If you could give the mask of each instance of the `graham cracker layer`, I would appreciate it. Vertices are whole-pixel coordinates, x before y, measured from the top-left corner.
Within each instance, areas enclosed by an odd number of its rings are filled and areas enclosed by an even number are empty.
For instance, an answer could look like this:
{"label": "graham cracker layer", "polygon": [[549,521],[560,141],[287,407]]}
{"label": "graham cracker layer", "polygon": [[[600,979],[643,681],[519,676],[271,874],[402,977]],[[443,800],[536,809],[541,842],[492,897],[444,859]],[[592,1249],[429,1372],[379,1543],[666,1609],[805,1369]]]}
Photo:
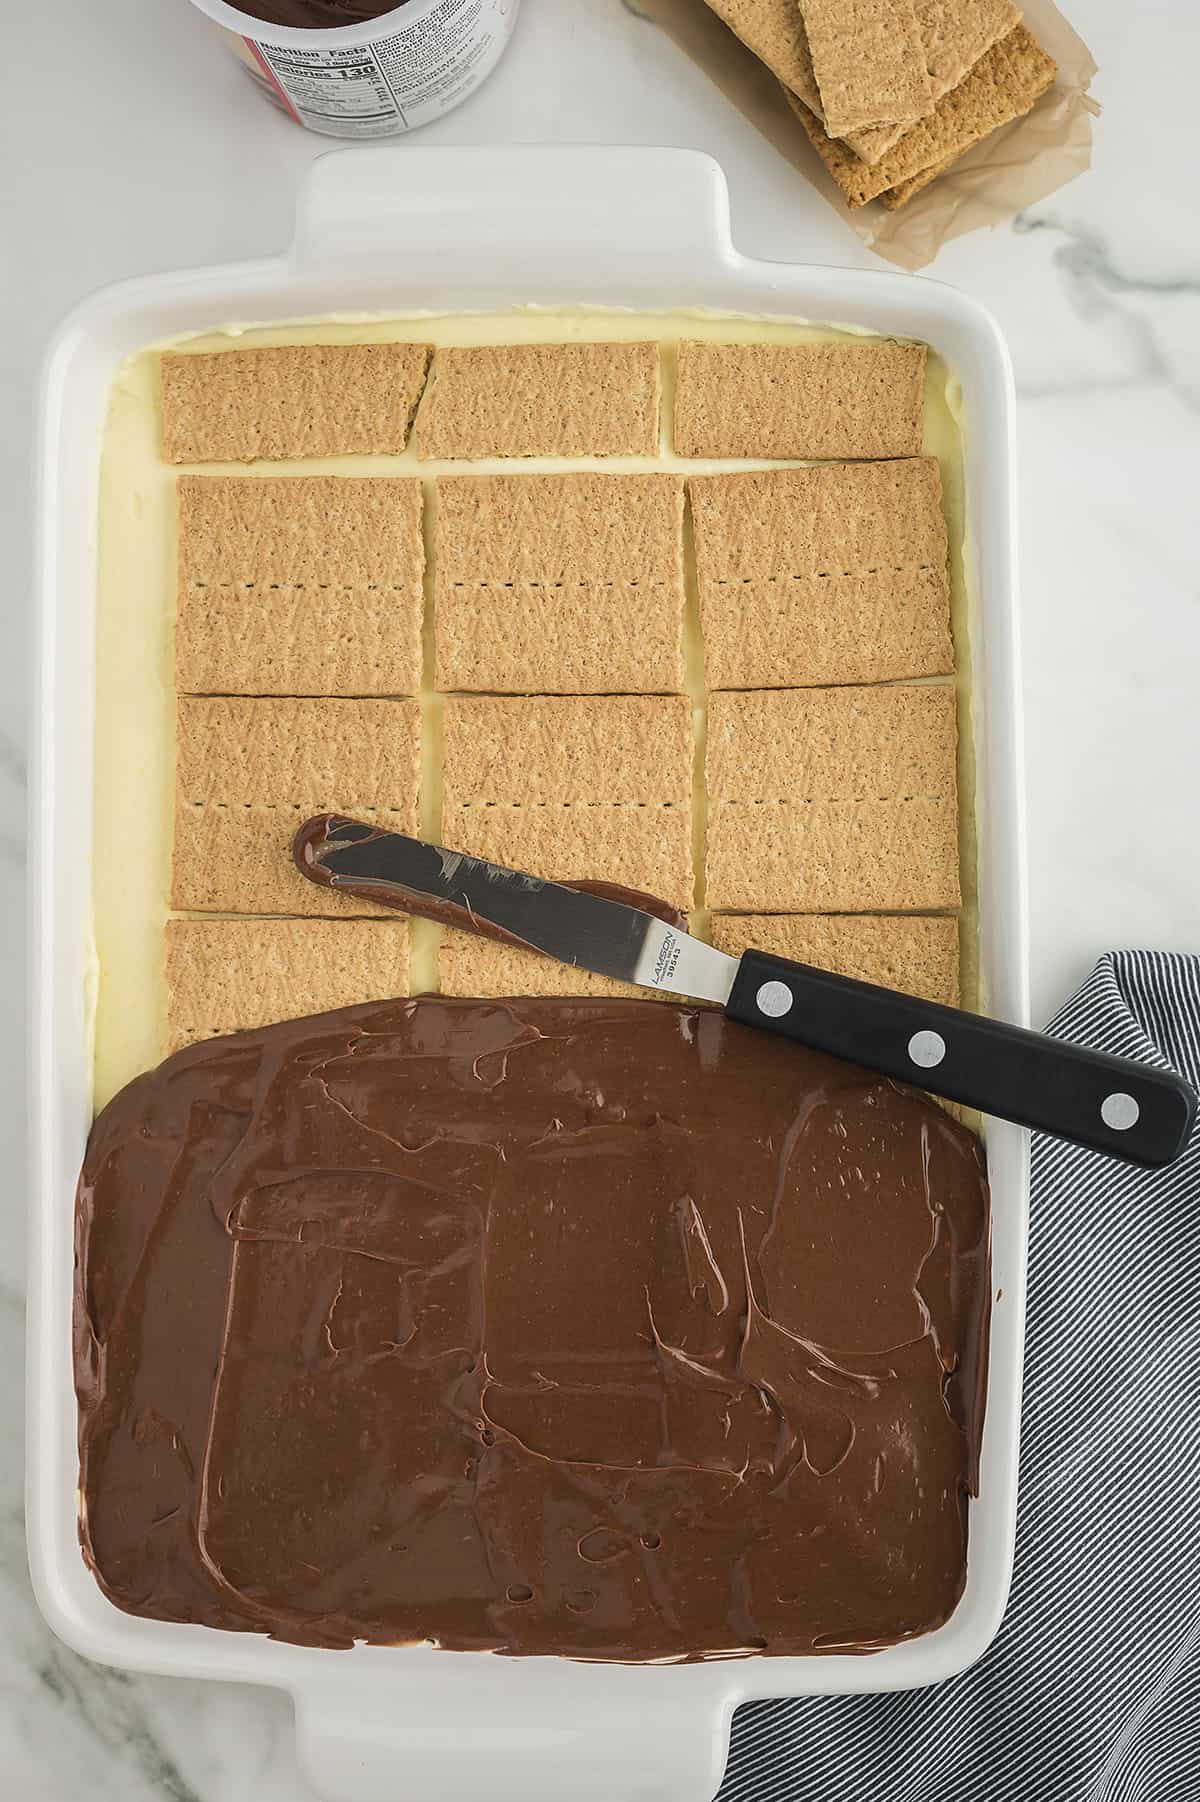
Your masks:
{"label": "graham cracker layer", "polygon": [[342,812],[399,832],[416,832],[420,723],[416,700],[184,698],[178,701],[175,834],[171,906],[180,911],[311,915],[383,912],[307,881],[291,864],[290,845],[296,829],[308,816],[327,811]]}
{"label": "graham cracker layer", "polygon": [[925,347],[884,341],[810,344],[736,344],[684,340],[679,347],[674,429],[675,453],[685,457],[814,459],[876,459],[919,455],[922,444]]}
{"label": "graham cracker layer", "polygon": [[709,804],[707,838],[707,901],[718,911],[815,913],[925,911],[957,908],[960,902],[957,831],[955,694],[947,685],[897,685],[713,694],[709,702],[706,765]]}
{"label": "graham cracker layer", "polygon": [[948,674],[954,670],[946,530],[938,462],[930,457],[876,463],[838,464],[695,477],[689,480],[707,683],[710,688],[774,688]]}
{"label": "graham cracker layer", "polygon": [[914,0],[799,0],[827,132],[835,138],[862,127],[915,119],[931,108],[933,97]]}
{"label": "graham cracker layer", "polygon": [[197,694],[300,695],[412,694],[420,687],[424,557],[421,483],[410,478],[180,476],[178,480],[178,605],[175,644],[176,689]]}
{"label": "graham cracker layer", "polygon": [[885,915],[756,915],[714,915],[711,936],[716,947],[738,957],[749,948],[812,965],[859,980],[897,989],[949,1006],[959,1005],[959,923],[953,916]]}
{"label": "graham cracker layer", "polygon": [[861,206],[937,164],[946,165],[1003,125],[1028,112],[1056,78],[1056,66],[1024,26],[1020,25],[988,50],[957,88],[943,97],[928,116],[918,121],[876,163],[868,164],[828,134],[813,113],[792,95],[788,96],[820,156],[851,207]]}
{"label": "graham cracker layer", "polygon": [[166,962],[168,1001],[168,1053],[197,1041],[364,1002],[409,994],[409,925],[398,916],[390,920],[225,919],[168,921],[166,929]]}
{"label": "graham cracker layer", "polygon": [[490,941],[471,933],[448,929],[443,934],[439,955],[440,993],[457,996],[500,997],[543,995],[582,995],[603,997],[652,998],[650,991],[550,959],[535,952]]}
{"label": "graham cracker layer", "polygon": [[683,482],[673,475],[566,474],[445,477],[439,480],[436,531],[435,680],[439,689],[537,694],[679,692],[684,680]]}
{"label": "graham cracker layer", "polygon": [[175,463],[315,458],[351,454],[398,454],[404,451],[429,366],[432,346],[413,344],[362,344],[277,347],[202,353],[165,353],[161,360],[163,459]]}
{"label": "graham cracker layer", "polygon": [[691,804],[692,729],[690,700],[680,697],[535,698],[450,698],[444,706],[442,842],[452,847],[558,881],[599,879],[651,893],[686,911],[693,900]]}
{"label": "graham cracker layer", "polygon": [[438,348],[416,431],[417,454],[424,458],[656,455],[659,448],[660,353],[655,343],[566,343]]}

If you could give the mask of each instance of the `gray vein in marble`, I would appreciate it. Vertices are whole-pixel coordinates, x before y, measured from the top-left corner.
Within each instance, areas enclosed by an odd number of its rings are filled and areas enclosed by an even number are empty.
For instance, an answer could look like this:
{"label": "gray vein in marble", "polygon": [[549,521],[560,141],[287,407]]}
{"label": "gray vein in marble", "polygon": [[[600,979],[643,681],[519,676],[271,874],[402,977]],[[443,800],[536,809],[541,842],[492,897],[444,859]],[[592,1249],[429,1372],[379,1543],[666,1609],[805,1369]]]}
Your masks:
{"label": "gray vein in marble", "polygon": [[[158,1802],[202,1802],[146,1723],[140,1680],[92,1664],[59,1643],[39,1616],[30,1589],[25,1562],[23,1509],[20,1479],[21,1391],[16,1383],[7,1386],[2,1397],[2,1438],[13,1455],[0,1458],[0,1616],[5,1622],[4,1658],[0,1659],[0,1735],[4,1764],[16,1786],[21,1781],[11,1755],[22,1756],[21,1770],[37,1770],[37,1796],[112,1795],[111,1788],[97,1777],[94,1789],[84,1776],[94,1758],[108,1773],[109,1755],[122,1761],[124,1794],[152,1796]],[[20,1288],[6,1280],[0,1283],[0,1339],[9,1369],[18,1368],[24,1308]],[[54,1721],[55,1754],[23,1762],[30,1736],[45,1737],[47,1719]],[[43,1788],[65,1775],[64,1767],[74,1767],[78,1782],[69,1790]],[[25,1786],[8,1788],[0,1777],[2,1794],[25,1798],[32,1793]]]}
{"label": "gray vein in marble", "polygon": [[1137,301],[1200,300],[1200,279],[1186,276],[1152,278],[1127,275],[1118,268],[1103,238],[1097,232],[1046,213],[1035,217],[1021,213],[1012,224],[1018,236],[1050,231],[1065,240],[1054,253],[1053,263],[1065,278],[1068,295],[1077,314],[1089,325],[1104,315],[1119,321],[1137,352],[1138,372],[1106,381],[1073,381],[1022,386],[1023,395],[1033,398],[1090,390],[1121,389],[1146,383],[1164,384],[1189,410],[1200,411],[1200,373],[1187,380],[1164,343],[1164,321],[1138,310]]}
{"label": "gray vein in marble", "polygon": [[[22,1385],[16,1379],[0,1386],[0,1622],[0,1797],[20,1802],[190,1802],[216,1802],[219,1797],[255,1798],[257,1802],[306,1802],[313,1795],[297,1764],[291,1700],[283,1692],[127,1674],[96,1666],[59,1643],[39,1614],[31,1589],[26,1563],[22,1487]],[[24,1306],[17,1260],[0,1274],[0,1365],[12,1373],[20,1369]]]}
{"label": "gray vein in marble", "polygon": [[52,1641],[46,1655],[35,1668],[38,1679],[58,1702],[82,1718],[91,1733],[104,1744],[124,1749],[155,1792],[169,1802],[202,1802],[197,1792],[187,1783],[172,1760],[160,1746],[142,1716],[132,1679],[123,1672],[92,1666]]}
{"label": "gray vein in marble", "polygon": [[1044,230],[1056,232],[1068,238],[1073,246],[1060,251],[1056,260],[1072,270],[1096,278],[1106,287],[1123,293],[1186,294],[1200,297],[1200,277],[1136,278],[1124,274],[1116,267],[1099,234],[1048,215],[1041,215],[1035,218],[1024,212],[1013,221],[1014,233],[1028,235]]}

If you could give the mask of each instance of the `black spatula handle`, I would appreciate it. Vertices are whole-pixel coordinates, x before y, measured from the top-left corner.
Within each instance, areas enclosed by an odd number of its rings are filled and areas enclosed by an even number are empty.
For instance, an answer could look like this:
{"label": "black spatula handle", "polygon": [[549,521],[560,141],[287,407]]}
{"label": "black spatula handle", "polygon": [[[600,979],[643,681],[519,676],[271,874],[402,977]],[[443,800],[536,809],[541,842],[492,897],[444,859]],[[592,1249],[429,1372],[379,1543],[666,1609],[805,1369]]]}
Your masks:
{"label": "black spatula handle", "polygon": [[1155,1167],[1170,1163],[1184,1149],[1196,1114],[1197,1096],[1182,1079],[1135,1062],[1078,1048],[1063,1041],[755,951],[743,955],[726,1008],[728,1016],[980,1110],[1140,1165]]}

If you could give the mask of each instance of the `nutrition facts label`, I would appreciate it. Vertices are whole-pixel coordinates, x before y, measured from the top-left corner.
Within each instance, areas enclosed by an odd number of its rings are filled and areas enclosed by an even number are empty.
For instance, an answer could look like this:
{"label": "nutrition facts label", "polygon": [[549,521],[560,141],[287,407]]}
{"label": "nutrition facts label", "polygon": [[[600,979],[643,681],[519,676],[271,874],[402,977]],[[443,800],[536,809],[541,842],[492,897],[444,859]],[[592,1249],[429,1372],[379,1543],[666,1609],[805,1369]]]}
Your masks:
{"label": "nutrition facts label", "polygon": [[332,136],[362,138],[391,135],[424,124],[441,115],[483,79],[498,58],[515,21],[519,0],[439,0],[430,10],[371,44],[336,48],[276,46],[246,39],[261,79],[281,105],[308,128]]}

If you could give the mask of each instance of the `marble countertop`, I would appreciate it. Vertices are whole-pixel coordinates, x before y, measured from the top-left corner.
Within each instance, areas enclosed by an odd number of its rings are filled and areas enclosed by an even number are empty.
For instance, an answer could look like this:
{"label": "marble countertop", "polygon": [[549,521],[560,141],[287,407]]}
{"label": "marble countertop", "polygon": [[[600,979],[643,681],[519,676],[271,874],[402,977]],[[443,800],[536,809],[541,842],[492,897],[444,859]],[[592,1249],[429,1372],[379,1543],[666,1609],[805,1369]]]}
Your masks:
{"label": "marble countertop", "polygon": [[[952,243],[928,273],[964,288],[993,308],[1010,340],[1018,388],[1034,1019],[1046,1019],[1105,948],[1118,945],[1200,950],[1200,834],[1195,827],[1200,745],[1200,593],[1194,516],[1200,452],[1200,246],[1195,229],[1193,70],[1200,59],[1200,11],[1188,0],[1161,0],[1151,24],[1121,0],[1065,0],[1102,69],[1094,90],[1104,106],[1092,171],[1005,230]],[[234,1802],[307,1802],[285,1696],[247,1688],[129,1677],[90,1666],[54,1640],[34,1607],[25,1566],[21,1500],[24,1051],[16,1020],[24,987],[23,781],[27,702],[29,423],[38,363],[54,322],[98,285],[139,273],[260,255],[288,241],[297,177],[328,143],[299,131],[258,100],[205,21],[183,0],[59,0],[27,11],[6,84],[4,173],[9,228],[0,338],[4,414],[0,437],[0,541],[7,547],[7,653],[0,663],[0,983],[10,999],[0,1122],[8,1222],[0,1248],[0,1432],[0,1790],[26,1802]],[[874,260],[792,170],[638,12],[636,0],[525,0],[516,41],[495,76],[471,101],[419,135],[421,144],[558,141],[675,144],[705,148],[723,164],[731,188],[735,242],[750,255],[867,266]]]}

